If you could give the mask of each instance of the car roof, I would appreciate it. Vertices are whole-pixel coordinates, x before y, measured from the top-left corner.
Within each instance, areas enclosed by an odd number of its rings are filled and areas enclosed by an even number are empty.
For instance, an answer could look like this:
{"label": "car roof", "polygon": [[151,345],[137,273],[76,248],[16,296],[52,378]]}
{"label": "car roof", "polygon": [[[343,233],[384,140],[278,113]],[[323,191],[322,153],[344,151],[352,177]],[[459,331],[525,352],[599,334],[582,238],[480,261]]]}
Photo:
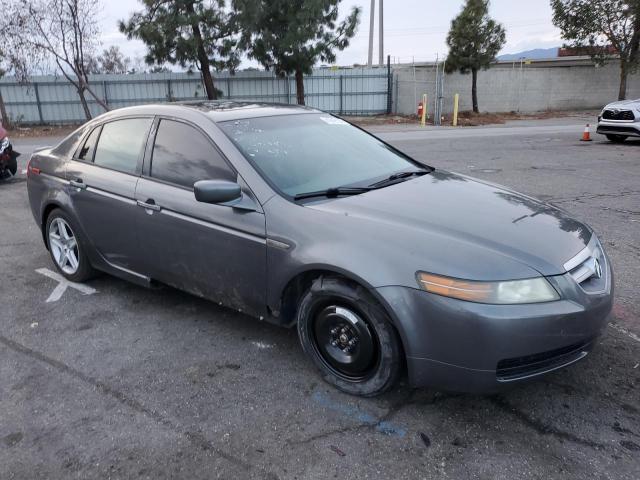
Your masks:
{"label": "car roof", "polygon": [[162,115],[178,115],[186,109],[199,111],[205,114],[215,122],[220,122],[232,120],[271,116],[317,113],[321,113],[321,111],[310,107],[287,104],[256,102],[245,102],[222,100],[207,100],[203,101],[194,101],[143,105],[123,108],[111,111],[114,116],[127,115],[147,115],[151,114]]}

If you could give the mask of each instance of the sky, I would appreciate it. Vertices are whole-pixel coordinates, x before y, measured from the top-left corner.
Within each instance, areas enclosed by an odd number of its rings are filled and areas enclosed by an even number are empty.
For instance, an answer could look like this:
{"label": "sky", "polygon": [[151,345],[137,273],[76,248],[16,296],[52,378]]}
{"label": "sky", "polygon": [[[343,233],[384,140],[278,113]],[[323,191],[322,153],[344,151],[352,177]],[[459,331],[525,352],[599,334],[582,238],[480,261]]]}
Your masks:
{"label": "sky", "polygon": [[[447,49],[445,40],[451,21],[460,11],[464,0],[385,0],[384,7],[385,55],[391,55],[394,62],[403,63],[430,61],[446,56]],[[548,48],[562,45],[560,33],[551,23],[552,14],[549,0],[491,0],[490,15],[505,26],[507,33],[507,42],[501,54],[512,53],[538,48]],[[130,41],[118,31],[117,20],[128,18],[131,12],[141,9],[141,3],[135,0],[104,0],[100,21],[102,33],[101,40],[102,48],[117,44],[128,57],[142,59],[146,50],[142,42],[135,40]],[[336,65],[366,64],[368,48],[368,35],[370,12],[370,0],[343,0],[340,8],[341,16],[346,16],[352,8],[358,6],[362,8],[361,22],[356,35],[347,49],[338,53]],[[374,46],[374,63],[378,58],[378,0],[376,0],[376,12]],[[257,66],[252,62],[244,59],[242,67]]]}

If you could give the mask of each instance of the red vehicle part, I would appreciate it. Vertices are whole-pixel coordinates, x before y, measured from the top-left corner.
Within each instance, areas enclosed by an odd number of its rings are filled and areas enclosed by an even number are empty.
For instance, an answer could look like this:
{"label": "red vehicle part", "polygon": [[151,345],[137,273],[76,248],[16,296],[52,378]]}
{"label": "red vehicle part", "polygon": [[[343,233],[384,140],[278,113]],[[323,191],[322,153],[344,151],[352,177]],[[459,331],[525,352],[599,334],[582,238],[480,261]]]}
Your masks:
{"label": "red vehicle part", "polygon": [[[10,143],[0,154],[0,180],[9,176],[9,175],[14,176],[17,172],[17,152],[14,152]],[[7,137],[7,132],[5,128],[0,124],[0,143],[4,141]]]}

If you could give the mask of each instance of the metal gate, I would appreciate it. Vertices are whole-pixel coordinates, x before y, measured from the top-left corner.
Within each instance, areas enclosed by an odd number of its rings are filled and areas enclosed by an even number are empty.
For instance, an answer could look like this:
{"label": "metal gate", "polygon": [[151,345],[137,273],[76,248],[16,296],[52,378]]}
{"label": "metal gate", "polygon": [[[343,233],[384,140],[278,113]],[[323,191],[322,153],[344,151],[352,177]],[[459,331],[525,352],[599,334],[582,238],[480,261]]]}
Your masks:
{"label": "metal gate", "polygon": [[[328,112],[345,115],[370,115],[391,113],[391,73],[388,66],[384,68],[324,68],[316,69],[304,78],[306,104]],[[29,84],[20,84],[10,77],[0,80],[0,90],[10,121],[19,124],[53,124],[80,123],[85,121],[79,97],[73,86],[61,77],[35,77]],[[155,74],[94,75],[89,77],[91,89],[112,109],[147,103],[196,100],[206,98],[203,82],[200,75],[191,73],[161,73]],[[217,73],[215,79],[216,88],[222,92],[221,99],[259,102],[296,103],[296,87],[294,77],[279,77],[265,71],[243,71],[233,75],[227,72]],[[86,93],[92,115],[96,116],[105,111]]]}

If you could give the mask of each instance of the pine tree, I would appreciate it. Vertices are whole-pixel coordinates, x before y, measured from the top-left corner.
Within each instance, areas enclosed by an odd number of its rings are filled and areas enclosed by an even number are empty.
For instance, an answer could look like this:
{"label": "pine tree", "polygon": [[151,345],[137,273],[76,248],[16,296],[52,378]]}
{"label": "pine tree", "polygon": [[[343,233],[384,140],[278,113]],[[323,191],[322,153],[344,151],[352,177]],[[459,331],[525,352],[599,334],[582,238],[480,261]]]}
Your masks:
{"label": "pine tree", "polygon": [[305,105],[304,84],[304,74],[309,74],[315,64],[319,61],[334,63],[336,50],[342,50],[348,46],[350,40],[355,34],[360,18],[361,8],[354,7],[346,19],[338,24],[338,6],[342,0],[233,0],[233,6],[236,11],[236,17],[242,29],[241,44],[251,58],[257,60],[265,69],[274,71],[279,76],[295,73],[297,104]]}
{"label": "pine tree", "polygon": [[119,29],[130,38],[139,38],[147,45],[148,51],[145,60],[148,64],[178,63],[182,68],[195,66],[201,71],[208,99],[216,99],[218,92],[214,85],[211,69],[221,70],[227,68],[233,70],[239,65],[239,53],[236,48],[236,38],[237,30],[233,17],[225,8],[225,0],[141,0],[144,10],[132,14],[128,21],[119,21]]}
{"label": "pine tree", "polygon": [[470,71],[472,75],[472,97],[473,111],[478,113],[477,82],[478,71],[482,69],[488,69],[505,42],[506,34],[502,26],[488,16],[489,0],[467,0],[461,12],[452,22],[446,41],[449,47],[449,53],[446,60],[447,72],[458,70],[464,74]]}

